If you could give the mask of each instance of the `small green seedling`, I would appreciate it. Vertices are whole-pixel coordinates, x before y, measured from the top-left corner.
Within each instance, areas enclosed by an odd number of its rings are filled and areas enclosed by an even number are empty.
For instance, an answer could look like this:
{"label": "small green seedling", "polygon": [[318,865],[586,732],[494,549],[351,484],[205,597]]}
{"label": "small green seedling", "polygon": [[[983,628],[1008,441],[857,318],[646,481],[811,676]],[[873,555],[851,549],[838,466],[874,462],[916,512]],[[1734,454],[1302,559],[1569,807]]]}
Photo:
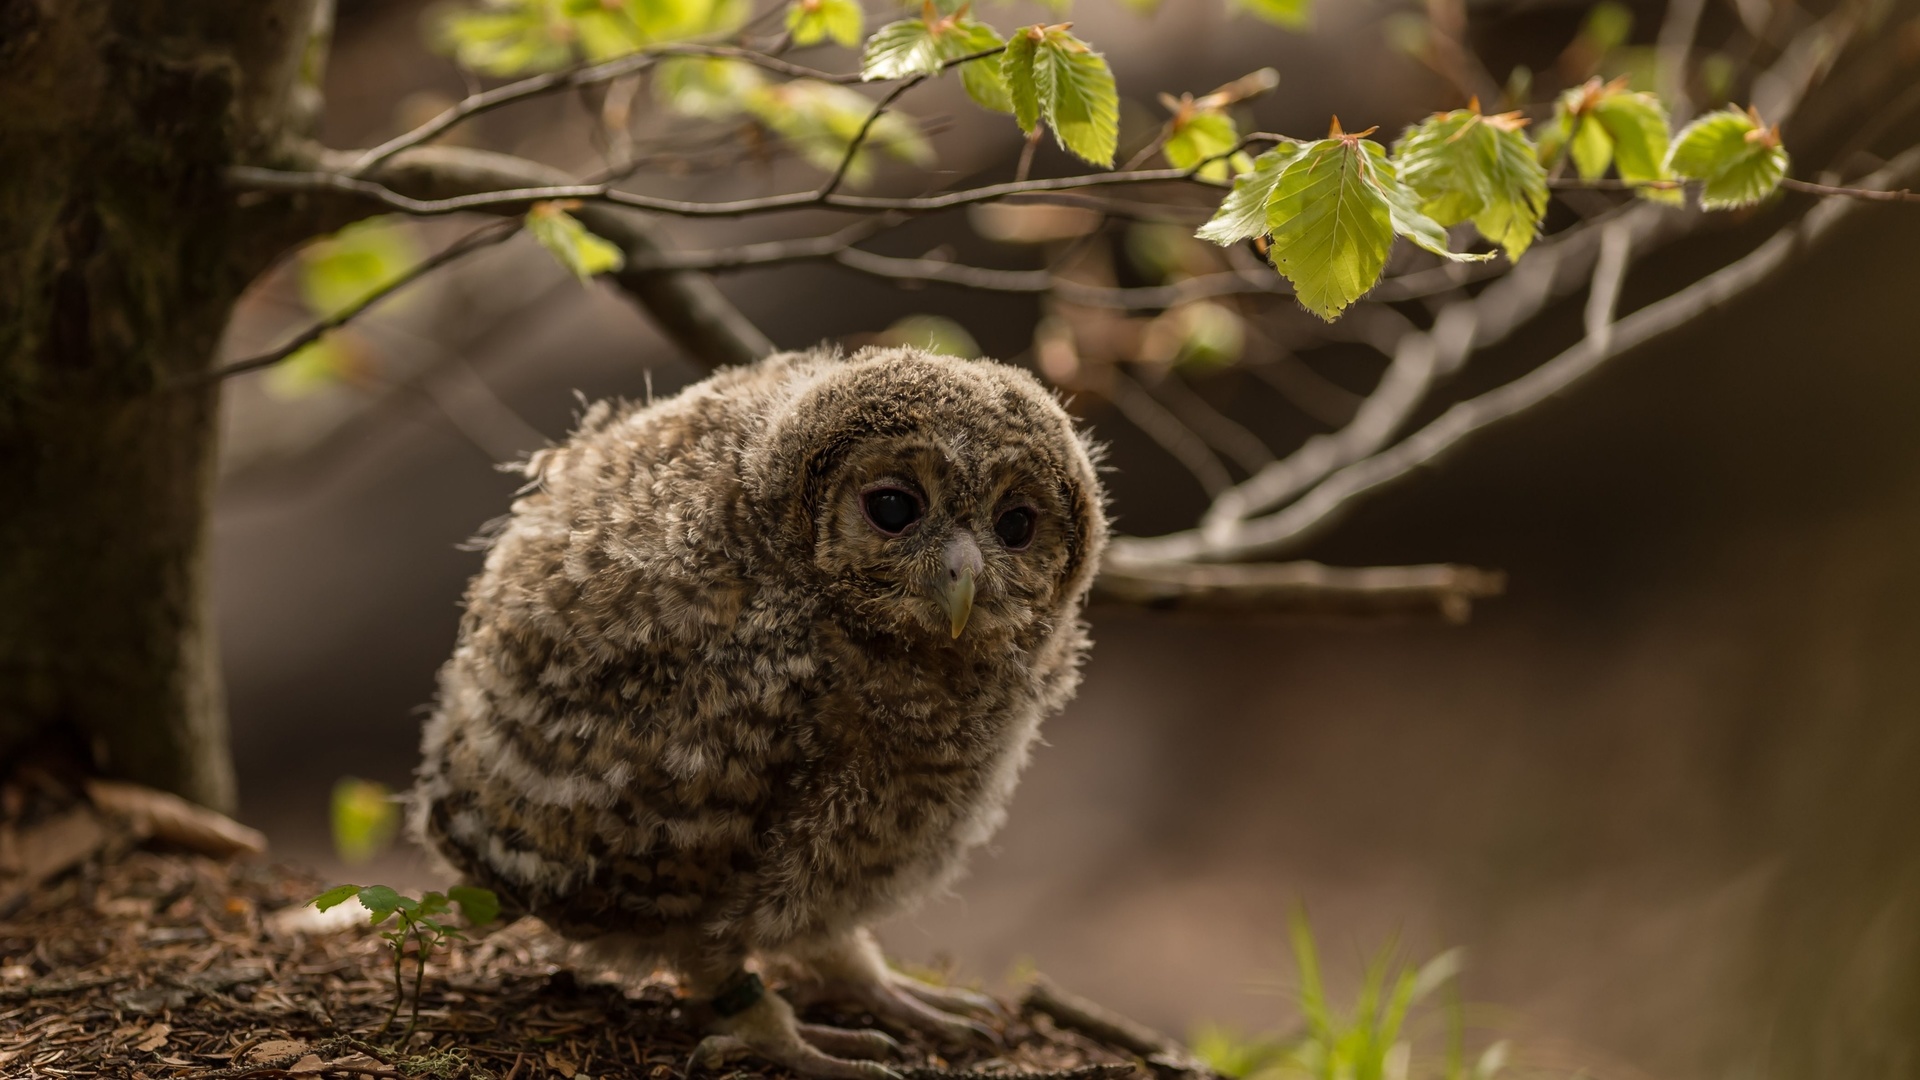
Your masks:
{"label": "small green seedling", "polygon": [[1449,1047],[1445,1062],[1416,1070],[1411,1042],[1404,1032],[1412,1011],[1426,999],[1453,982],[1461,969],[1458,950],[1445,952],[1416,969],[1398,963],[1393,945],[1382,948],[1366,966],[1361,987],[1350,1010],[1340,1010],[1330,1001],[1322,981],[1318,949],[1304,913],[1296,910],[1290,920],[1291,942],[1299,975],[1298,1002],[1303,1025],[1290,1034],[1245,1039],[1219,1028],[1202,1029],[1192,1041],[1196,1055],[1218,1073],[1234,1080],[1411,1080],[1420,1076],[1441,1080],[1494,1080],[1505,1065],[1507,1043],[1496,1042],[1471,1064],[1465,1059],[1459,1006],[1450,1009]]}
{"label": "small green seedling", "polygon": [[406,998],[403,985],[404,954],[407,938],[414,938],[416,962],[409,1023],[400,1041],[404,1043],[417,1027],[426,962],[432,950],[442,942],[466,938],[462,930],[439,920],[457,906],[470,929],[492,923],[499,916],[500,904],[495,892],[482,888],[456,885],[445,893],[427,892],[417,899],[408,897],[385,885],[358,886],[346,883],[329,890],[309,901],[322,912],[355,898],[371,913],[371,924],[378,927],[392,917],[396,925],[380,934],[393,951],[394,1003],[375,1036],[388,1032]]}

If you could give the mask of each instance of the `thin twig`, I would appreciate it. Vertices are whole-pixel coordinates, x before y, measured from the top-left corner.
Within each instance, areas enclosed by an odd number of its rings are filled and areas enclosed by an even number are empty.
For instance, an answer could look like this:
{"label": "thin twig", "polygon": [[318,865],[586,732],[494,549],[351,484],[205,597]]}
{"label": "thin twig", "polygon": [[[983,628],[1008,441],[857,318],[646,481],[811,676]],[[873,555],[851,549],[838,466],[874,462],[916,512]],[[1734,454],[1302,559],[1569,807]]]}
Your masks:
{"label": "thin twig", "polygon": [[1869,188],[1829,185],[1785,177],[1781,182],[1782,187],[1798,192],[1822,196],[1836,196],[1865,201],[1886,202],[1920,202],[1920,193],[1906,188],[1882,191]]}
{"label": "thin twig", "polygon": [[1231,485],[1231,476],[1203,439],[1116,365],[1112,370],[1113,384],[1110,399],[1126,418],[1163,448],[1185,467],[1211,498]]}
{"label": "thin twig", "polygon": [[824,203],[830,198],[844,180],[863,144],[877,122],[900,97],[926,80],[927,75],[918,75],[898,84],[875,105],[849,143],[837,166],[831,175],[817,191],[816,199]]}
{"label": "thin twig", "polygon": [[468,234],[347,307],[314,323],[272,350],[202,372],[172,384],[173,389],[186,389],[272,366],[290,357],[327,334],[344,326],[378,303],[436,270],[466,255],[501,242],[516,234],[522,225],[519,218],[490,223]]}
{"label": "thin twig", "polygon": [[1043,136],[1045,127],[1044,122],[1036,121],[1034,128],[1028,135],[1017,164],[1014,176],[1015,183],[1025,182],[1029,177],[1035,154]]}
{"label": "thin twig", "polygon": [[1250,430],[1217,410],[1183,381],[1176,372],[1168,371],[1160,378],[1144,384],[1145,388],[1185,424],[1211,446],[1231,459],[1245,471],[1254,472],[1276,459],[1273,451]]}
{"label": "thin twig", "polygon": [[1675,128],[1692,117],[1692,105],[1688,92],[1690,61],[1700,19],[1705,7],[1705,0],[1670,0],[1655,42],[1657,81]]}

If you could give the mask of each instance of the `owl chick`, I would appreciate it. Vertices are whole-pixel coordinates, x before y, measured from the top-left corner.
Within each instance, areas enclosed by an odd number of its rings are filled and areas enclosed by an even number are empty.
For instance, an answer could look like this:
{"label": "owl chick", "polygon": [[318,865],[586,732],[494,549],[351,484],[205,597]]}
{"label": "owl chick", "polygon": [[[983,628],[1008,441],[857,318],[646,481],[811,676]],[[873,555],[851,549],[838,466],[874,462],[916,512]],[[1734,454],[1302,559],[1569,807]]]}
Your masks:
{"label": "owl chick", "polygon": [[1041,720],[1071,698],[1088,644],[1080,612],[1108,533],[1092,448],[1040,382],[1010,366],[895,349],[785,354],[724,372],[648,406],[596,404],[565,444],[533,456],[524,488],[468,592],[456,650],[441,672],[437,709],[426,726],[412,818],[416,834],[466,879],[603,953],[668,965],[717,1018],[704,1055],[750,1052],[814,1077],[886,1077],[887,1036],[799,1024],[788,1002],[763,987],[747,961],[794,971],[885,1021],[959,1038],[983,1028],[963,1015],[982,999],[916,981],[888,968],[866,926],[952,882],[966,855],[998,829]]}

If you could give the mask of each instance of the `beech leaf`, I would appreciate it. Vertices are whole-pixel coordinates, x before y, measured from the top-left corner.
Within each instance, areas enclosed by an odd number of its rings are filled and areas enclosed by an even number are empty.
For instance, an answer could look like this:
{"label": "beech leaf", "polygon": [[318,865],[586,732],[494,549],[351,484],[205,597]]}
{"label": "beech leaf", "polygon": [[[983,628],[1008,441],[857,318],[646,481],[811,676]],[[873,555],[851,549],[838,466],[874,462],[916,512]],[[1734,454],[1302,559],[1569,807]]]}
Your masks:
{"label": "beech leaf", "polygon": [[1469,109],[1437,114],[1406,131],[1394,147],[1394,159],[1400,179],[1420,200],[1420,209],[1444,228],[1470,219],[1481,236],[1503,247],[1510,259],[1517,260],[1536,238],[1548,203],[1546,172],[1515,115],[1485,116]]}
{"label": "beech leaf", "polygon": [[1218,211],[1195,235],[1199,238],[1224,246],[1263,235],[1268,231],[1266,208],[1283,169],[1300,152],[1301,146],[1293,143],[1282,143],[1254,159],[1252,169],[1236,178],[1231,191],[1223,200]]}
{"label": "beech leaf", "polygon": [[1665,165],[1673,176],[1702,182],[1701,205],[1707,209],[1730,209],[1756,204],[1775,192],[1788,169],[1789,157],[1774,129],[1764,127],[1754,113],[1731,108],[1703,115],[1684,128],[1675,139]]}
{"label": "beech leaf", "polygon": [[864,28],[864,11],[858,0],[793,0],[787,11],[786,25],[796,45],[804,46],[816,44],[829,38],[839,45],[850,48],[859,45]]}
{"label": "beech leaf", "polygon": [[1061,147],[1095,165],[1112,166],[1118,137],[1118,97],[1113,77],[1104,57],[1061,25],[1049,27],[1033,26],[1016,32],[1009,44],[1002,65],[1016,116],[1023,130],[1031,132],[1038,120],[1046,120]]}
{"label": "beech leaf", "polygon": [[557,202],[542,202],[531,208],[525,218],[526,226],[535,239],[582,282],[600,273],[617,270],[624,265],[624,255],[619,247],[592,233]]}

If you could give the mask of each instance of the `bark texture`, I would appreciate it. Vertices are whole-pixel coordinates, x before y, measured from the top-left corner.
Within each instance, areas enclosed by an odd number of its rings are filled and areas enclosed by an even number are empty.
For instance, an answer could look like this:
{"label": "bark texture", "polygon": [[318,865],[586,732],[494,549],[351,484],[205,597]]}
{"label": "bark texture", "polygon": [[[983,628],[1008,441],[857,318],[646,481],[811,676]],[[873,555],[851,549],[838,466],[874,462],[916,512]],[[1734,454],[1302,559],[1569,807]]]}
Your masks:
{"label": "bark texture", "polygon": [[58,737],[88,748],[99,767],[226,810],[234,792],[206,588],[206,531],[212,478],[217,387],[181,392],[166,384],[210,366],[234,299],[280,243],[254,222],[221,180],[230,163],[271,161],[302,119],[304,53],[320,0],[0,0],[0,227],[0,525],[0,760],[30,741]]}

